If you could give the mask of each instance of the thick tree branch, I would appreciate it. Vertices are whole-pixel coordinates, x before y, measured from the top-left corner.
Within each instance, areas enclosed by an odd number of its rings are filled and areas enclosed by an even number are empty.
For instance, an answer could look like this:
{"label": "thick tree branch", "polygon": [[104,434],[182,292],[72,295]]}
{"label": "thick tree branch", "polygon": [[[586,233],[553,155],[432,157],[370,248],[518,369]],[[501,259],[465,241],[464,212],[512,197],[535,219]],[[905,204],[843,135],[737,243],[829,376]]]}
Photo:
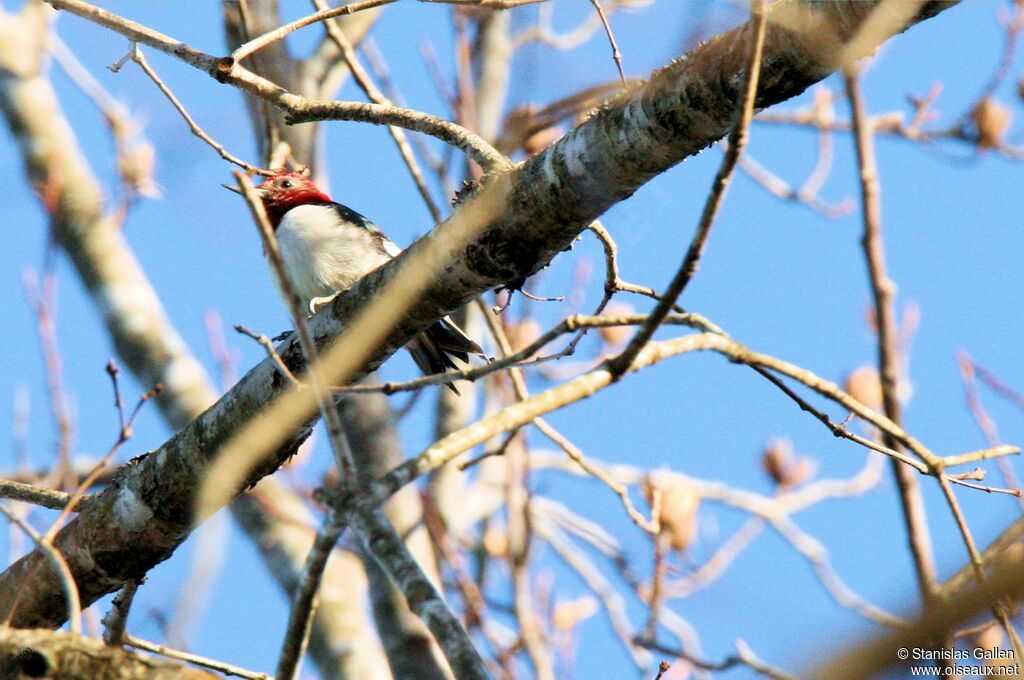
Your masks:
{"label": "thick tree branch", "polygon": [[210,672],[126,651],[116,646],[107,646],[100,640],[47,630],[21,630],[5,629],[0,639],[0,677],[7,678],[31,677],[58,680],[76,680],[82,678],[107,678],[113,680],[215,680],[221,676]]}

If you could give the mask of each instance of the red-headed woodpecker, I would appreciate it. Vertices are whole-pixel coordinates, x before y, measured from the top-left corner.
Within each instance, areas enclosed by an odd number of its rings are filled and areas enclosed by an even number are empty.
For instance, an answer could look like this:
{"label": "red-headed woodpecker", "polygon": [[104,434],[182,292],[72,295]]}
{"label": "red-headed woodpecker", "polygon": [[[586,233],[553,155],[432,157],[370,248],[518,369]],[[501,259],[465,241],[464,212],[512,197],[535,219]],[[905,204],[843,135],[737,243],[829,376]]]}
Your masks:
{"label": "red-headed woodpecker", "polygon": [[[354,210],[333,201],[305,176],[298,173],[282,173],[262,181],[257,190],[279,243],[285,271],[296,292],[312,313],[339,293],[347,290],[362,277],[398,255],[401,251],[376,225]],[[415,362],[424,374],[442,373],[449,368],[457,368],[451,357],[467,362],[469,354],[483,355],[482,350],[447,316],[421,333],[406,345]],[[237,194],[237,187],[223,185]],[[458,394],[458,390],[449,383],[450,388]]]}

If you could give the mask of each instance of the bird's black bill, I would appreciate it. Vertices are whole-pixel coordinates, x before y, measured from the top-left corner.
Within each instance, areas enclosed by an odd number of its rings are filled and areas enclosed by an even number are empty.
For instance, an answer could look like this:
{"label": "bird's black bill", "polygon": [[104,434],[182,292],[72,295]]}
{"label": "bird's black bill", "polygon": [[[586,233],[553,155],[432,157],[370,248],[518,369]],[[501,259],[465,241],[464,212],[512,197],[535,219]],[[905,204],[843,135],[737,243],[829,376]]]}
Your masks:
{"label": "bird's black bill", "polygon": [[243,193],[236,185],[222,184],[221,186],[228,190],[240,195]]}

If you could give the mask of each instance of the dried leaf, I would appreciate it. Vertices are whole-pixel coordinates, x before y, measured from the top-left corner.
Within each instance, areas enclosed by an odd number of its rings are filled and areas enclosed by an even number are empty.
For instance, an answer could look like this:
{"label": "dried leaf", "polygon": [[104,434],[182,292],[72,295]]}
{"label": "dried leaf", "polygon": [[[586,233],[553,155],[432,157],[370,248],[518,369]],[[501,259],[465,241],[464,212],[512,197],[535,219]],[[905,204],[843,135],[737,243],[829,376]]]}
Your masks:
{"label": "dried leaf", "polygon": [[660,524],[661,535],[669,539],[670,548],[683,553],[693,542],[698,532],[697,513],[700,502],[700,496],[697,490],[677,477],[655,473],[647,477],[644,482],[644,492],[649,504],[659,509],[658,517]]}
{"label": "dried leaf", "polygon": [[[611,326],[609,327],[603,327],[599,329],[600,334],[606,345],[613,347],[621,345],[628,341],[634,330],[629,326]],[[632,306],[625,303],[611,303],[606,308],[602,315],[606,317],[632,316],[636,314],[635,310]]]}
{"label": "dried leaf", "polygon": [[875,410],[880,410],[882,406],[882,391],[879,373],[875,367],[868,365],[862,365],[848,375],[845,382],[845,390],[859,402]]}
{"label": "dried leaf", "polygon": [[786,439],[775,439],[767,444],[761,458],[762,467],[775,484],[781,489],[793,488],[809,481],[813,478],[817,470],[817,464],[813,459],[796,455],[790,441]]}
{"label": "dried leaf", "polygon": [[1005,134],[1010,125],[1012,118],[1011,112],[993,97],[988,97],[977,104],[971,112],[971,117],[976,127],[979,139],[978,144],[980,148],[994,148],[1000,145]]}

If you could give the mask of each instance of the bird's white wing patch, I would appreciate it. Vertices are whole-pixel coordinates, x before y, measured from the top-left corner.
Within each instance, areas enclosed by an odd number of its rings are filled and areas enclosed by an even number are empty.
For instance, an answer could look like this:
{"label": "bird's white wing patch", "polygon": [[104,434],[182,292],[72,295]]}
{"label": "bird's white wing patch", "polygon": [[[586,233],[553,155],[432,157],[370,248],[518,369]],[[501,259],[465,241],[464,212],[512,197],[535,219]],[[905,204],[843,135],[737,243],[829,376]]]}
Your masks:
{"label": "bird's white wing patch", "polygon": [[382,237],[382,245],[385,251],[388,255],[392,257],[396,257],[402,252],[402,248],[398,246],[392,241],[386,237]]}

